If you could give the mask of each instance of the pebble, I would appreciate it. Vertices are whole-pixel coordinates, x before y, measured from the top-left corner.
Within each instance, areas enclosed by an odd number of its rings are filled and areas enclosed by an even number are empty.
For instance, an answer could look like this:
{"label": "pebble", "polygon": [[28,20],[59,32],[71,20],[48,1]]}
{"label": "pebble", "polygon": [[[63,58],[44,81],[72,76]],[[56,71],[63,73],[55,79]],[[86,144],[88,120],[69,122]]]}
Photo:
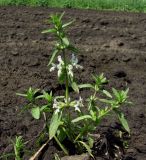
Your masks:
{"label": "pebble", "polygon": [[127,149],[127,153],[134,155],[136,155],[136,151],[137,153],[136,149],[132,148],[128,148],[130,149]]}
{"label": "pebble", "polygon": [[125,57],[122,57],[122,61],[124,62],[128,62],[131,61],[131,58],[127,56],[123,56]]}
{"label": "pebble", "polygon": [[83,155],[78,155],[68,156],[62,157],[61,160],[90,160],[90,156],[87,154],[81,154]]}
{"label": "pebble", "polygon": [[15,56],[19,55],[18,51],[12,51],[12,55]]}

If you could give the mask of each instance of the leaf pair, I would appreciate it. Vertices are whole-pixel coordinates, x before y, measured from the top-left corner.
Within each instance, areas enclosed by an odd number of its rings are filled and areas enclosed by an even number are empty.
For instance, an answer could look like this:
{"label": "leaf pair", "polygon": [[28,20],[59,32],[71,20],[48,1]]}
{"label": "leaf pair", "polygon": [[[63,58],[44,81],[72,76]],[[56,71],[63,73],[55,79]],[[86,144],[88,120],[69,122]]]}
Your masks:
{"label": "leaf pair", "polygon": [[24,97],[27,97],[25,98],[31,102],[33,102],[35,98],[36,93],[40,90],[38,89],[34,89],[31,87],[27,90],[26,94],[16,93],[16,95]]}

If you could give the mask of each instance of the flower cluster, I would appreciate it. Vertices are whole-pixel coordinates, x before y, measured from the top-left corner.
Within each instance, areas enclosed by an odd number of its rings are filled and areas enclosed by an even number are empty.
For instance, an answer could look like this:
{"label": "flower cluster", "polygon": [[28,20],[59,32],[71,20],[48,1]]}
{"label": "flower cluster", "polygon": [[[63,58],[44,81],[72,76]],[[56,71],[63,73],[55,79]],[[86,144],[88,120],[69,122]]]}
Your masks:
{"label": "flower cluster", "polygon": [[[75,111],[80,112],[81,112],[80,107],[81,107],[85,106],[83,104],[83,100],[80,96],[79,100],[76,100],[71,102],[69,97],[69,105],[75,109]],[[55,113],[58,113],[62,110],[61,109],[65,108],[67,102],[65,98],[64,101],[65,102],[57,101],[56,97],[54,100],[53,107],[55,109]]]}
{"label": "flower cluster", "polygon": [[62,59],[60,55],[58,57],[58,62],[60,63],[56,64],[52,63],[52,67],[50,68],[50,72],[54,71],[56,68],[58,71],[58,77],[60,77],[63,69],[65,65],[64,66],[64,61]]}
{"label": "flower cluster", "polygon": [[[82,69],[83,67],[82,66],[78,64],[78,61],[77,56],[76,58],[74,54],[72,54],[72,58],[71,59],[70,64],[68,64],[66,65],[66,69],[68,73],[69,76],[73,78],[73,67],[75,67],[77,69]],[[52,67],[50,68],[50,72],[54,71],[56,68],[58,71],[58,77],[60,77],[63,72],[64,67],[65,69],[65,64],[60,55],[58,57],[58,62],[60,63],[56,64],[52,63]]]}
{"label": "flower cluster", "polygon": [[85,106],[83,104],[83,100],[80,96],[79,100],[74,101],[76,102],[74,106],[75,110],[75,111],[82,112],[80,111],[80,107],[81,107]]}
{"label": "flower cluster", "polygon": [[77,69],[82,69],[83,67],[82,66],[78,64],[78,58],[74,56],[76,55],[72,54],[71,62],[72,66],[73,66]]}

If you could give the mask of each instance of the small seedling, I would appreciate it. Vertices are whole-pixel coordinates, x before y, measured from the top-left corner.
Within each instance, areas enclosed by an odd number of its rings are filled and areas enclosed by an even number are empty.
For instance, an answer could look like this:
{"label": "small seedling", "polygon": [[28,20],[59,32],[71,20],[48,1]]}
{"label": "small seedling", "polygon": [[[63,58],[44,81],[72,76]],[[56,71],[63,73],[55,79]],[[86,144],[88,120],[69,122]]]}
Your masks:
{"label": "small seedling", "polygon": [[22,160],[21,154],[23,150],[24,146],[24,145],[23,141],[22,136],[18,136],[18,138],[16,135],[15,141],[12,141],[14,147],[15,159],[16,160]]}
{"label": "small seedling", "polygon": [[[130,103],[127,101],[129,89],[123,90],[118,90],[113,87],[112,92],[103,89],[103,87],[108,81],[103,73],[98,75],[92,75],[94,82],[91,84],[77,84],[74,74],[74,69],[78,70],[83,68],[78,62],[77,53],[78,51],[70,41],[67,36],[65,29],[72,24],[73,21],[63,24],[62,20],[64,13],[60,15],[56,14],[51,16],[49,21],[54,27],[46,30],[41,33],[52,33],[56,38],[56,43],[51,57],[48,65],[50,72],[57,71],[58,80],[61,85],[64,84],[65,88],[64,95],[57,96],[53,96],[52,92],[48,93],[44,91],[42,93],[40,90],[36,89],[29,88],[26,94],[17,94],[24,97],[29,101],[27,109],[29,109],[32,115],[36,119],[40,119],[43,114],[45,119],[46,125],[46,134],[47,132],[50,140],[55,139],[58,144],[67,156],[69,153],[63,142],[66,140],[70,141],[75,147],[78,153],[82,153],[86,149],[93,158],[92,149],[94,141],[93,134],[97,127],[103,119],[109,115],[114,114],[118,117],[119,120],[126,132],[131,133],[126,119],[123,112],[121,110],[121,105]],[[83,99],[80,93],[80,89],[88,89],[92,91],[92,93],[87,99]],[[77,94],[78,98],[76,99],[70,96],[69,88],[70,86],[74,90],[74,94]],[[41,106],[36,103],[40,99],[46,99],[46,104]],[[104,104],[101,106],[99,106],[99,102]],[[43,94],[37,94],[38,91]],[[102,95],[102,97],[98,95]],[[71,113],[74,112],[74,114]]]}

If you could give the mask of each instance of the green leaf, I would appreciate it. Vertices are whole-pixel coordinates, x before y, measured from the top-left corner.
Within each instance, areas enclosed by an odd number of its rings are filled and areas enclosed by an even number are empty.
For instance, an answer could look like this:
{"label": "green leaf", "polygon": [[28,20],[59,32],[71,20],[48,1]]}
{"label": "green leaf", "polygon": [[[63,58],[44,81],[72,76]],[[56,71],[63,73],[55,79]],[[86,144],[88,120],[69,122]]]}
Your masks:
{"label": "green leaf", "polygon": [[42,33],[44,34],[45,33],[56,33],[56,30],[54,29],[48,29],[41,32]]}
{"label": "green leaf", "polygon": [[94,112],[91,108],[90,113],[92,117],[92,120],[95,121],[96,121],[97,117],[97,114],[95,110]]}
{"label": "green leaf", "polygon": [[51,111],[49,107],[47,106],[49,105],[43,105],[42,107],[41,105],[40,111],[43,112]]}
{"label": "green leaf", "polygon": [[119,94],[118,91],[114,88],[112,88],[112,90],[116,98]]}
{"label": "green leaf", "polygon": [[54,160],[61,160],[61,159],[57,153],[55,153],[54,156]]}
{"label": "green leaf", "polygon": [[89,115],[83,115],[85,116],[81,116],[77,118],[76,117],[73,121],[72,119],[72,123],[75,123],[85,119],[91,119],[93,118]]}
{"label": "green leaf", "polygon": [[50,66],[50,65],[54,60],[54,59],[56,56],[59,50],[57,49],[56,48],[52,54],[50,61],[49,60],[48,66]]}
{"label": "green leaf", "polygon": [[[123,113],[122,112],[118,112],[118,117],[122,125],[127,132],[130,133],[130,129],[127,121]],[[116,111],[116,113],[117,113],[117,112]]]}
{"label": "green leaf", "polygon": [[75,92],[79,93],[79,89],[77,84],[78,83],[75,82],[71,83],[72,88]]}
{"label": "green leaf", "polygon": [[99,101],[109,104],[113,104],[115,102],[112,100],[102,99],[98,99]]}
{"label": "green leaf", "polygon": [[61,22],[63,15],[64,17],[65,11],[60,15],[59,19]]}
{"label": "green leaf", "polygon": [[57,135],[57,137],[60,142],[62,142],[66,137],[66,135],[65,130],[64,132],[65,128],[64,128],[64,131],[61,126],[59,130],[58,128]]}
{"label": "green leaf", "polygon": [[16,95],[24,97],[27,97],[27,94],[16,93]]}
{"label": "green leaf", "polygon": [[71,21],[67,23],[66,23],[61,27],[65,28],[72,24],[74,21],[75,20]]}
{"label": "green leaf", "polygon": [[69,50],[75,53],[79,52],[79,50],[72,45],[70,45],[66,48]]}
{"label": "green leaf", "polygon": [[77,141],[80,143],[85,147],[88,152],[90,156],[94,158],[93,154],[92,153],[92,149],[91,151],[89,144],[88,146],[85,142],[81,141]]}
{"label": "green leaf", "polygon": [[36,108],[32,108],[31,111],[32,116],[36,119],[39,119],[40,117],[40,108],[38,107],[34,107]]}
{"label": "green leaf", "polygon": [[103,91],[103,92],[107,97],[112,98],[112,96],[108,91],[104,90]]}
{"label": "green leaf", "polygon": [[127,88],[125,92],[125,95],[127,95],[129,91],[129,88]]}
{"label": "green leaf", "polygon": [[67,46],[69,46],[69,41],[67,37],[63,37],[65,38],[62,38],[63,43]]}
{"label": "green leaf", "polygon": [[57,114],[59,113],[55,113],[55,111],[51,119],[49,130],[49,139],[51,140],[55,135],[57,131],[60,124],[61,124],[59,115]]}
{"label": "green leaf", "polygon": [[30,87],[27,91],[27,93],[25,94],[27,94],[26,98],[31,102],[35,99],[35,94],[40,90],[38,89],[34,89]]}
{"label": "green leaf", "polygon": [[82,84],[77,86],[80,88],[94,88],[94,86],[90,84]]}
{"label": "green leaf", "polygon": [[88,136],[88,141],[90,148],[92,148],[94,143],[94,139],[90,136],[89,138]]}

